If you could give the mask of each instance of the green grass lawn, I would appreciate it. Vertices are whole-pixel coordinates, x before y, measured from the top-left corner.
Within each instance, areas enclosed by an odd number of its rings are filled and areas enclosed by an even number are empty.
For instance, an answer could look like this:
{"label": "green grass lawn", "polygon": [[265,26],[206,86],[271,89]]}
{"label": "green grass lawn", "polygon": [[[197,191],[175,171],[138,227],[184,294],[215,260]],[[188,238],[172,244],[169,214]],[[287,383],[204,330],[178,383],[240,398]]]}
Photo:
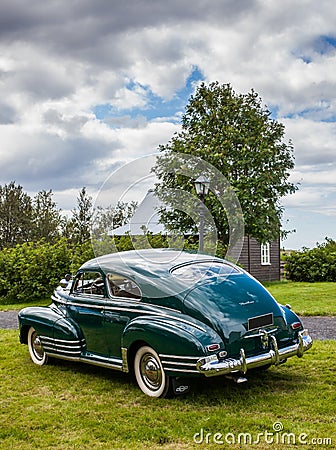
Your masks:
{"label": "green grass lawn", "polygon": [[0,311],[19,310],[25,307],[30,306],[45,306],[50,304],[51,303],[51,299],[52,298],[48,297],[47,298],[33,301],[33,302],[20,303],[8,304],[1,304],[1,298],[0,301]]}
{"label": "green grass lawn", "polygon": [[[195,380],[193,392],[188,395],[172,399],[151,399],[141,393],[131,376],[91,366],[60,361],[41,367],[34,365],[29,358],[27,346],[18,344],[18,332],[13,330],[0,330],[0,386],[1,390],[0,443],[1,449],[142,449],[170,449],[255,448],[259,449],[318,448],[311,443],[314,438],[332,439],[332,445],[318,446],[322,448],[336,448],[335,419],[336,389],[336,341],[315,342],[312,349],[301,359],[293,358],[283,365],[260,374],[252,373],[247,384],[237,385],[223,377]],[[239,433],[250,433],[254,443],[259,435],[260,444],[239,446]],[[298,444],[294,447],[282,444],[281,439],[287,439],[285,433],[292,433]],[[213,443],[215,433],[221,433],[222,437],[216,436],[217,441],[227,439],[235,445]],[[204,430],[203,444],[196,443],[192,437]],[[265,433],[273,433],[274,444],[270,444],[265,441]],[[272,425],[280,422],[284,429],[276,434]],[[298,445],[299,435],[306,440],[307,445]],[[200,441],[202,436],[196,435],[196,440]]]}
{"label": "green grass lawn", "polygon": [[284,281],[283,282],[263,283],[280,304],[284,304],[289,303],[292,307],[294,311],[300,315],[306,315],[310,316],[315,315],[322,315],[326,316],[331,315],[336,315],[336,282],[319,282],[313,283]]}

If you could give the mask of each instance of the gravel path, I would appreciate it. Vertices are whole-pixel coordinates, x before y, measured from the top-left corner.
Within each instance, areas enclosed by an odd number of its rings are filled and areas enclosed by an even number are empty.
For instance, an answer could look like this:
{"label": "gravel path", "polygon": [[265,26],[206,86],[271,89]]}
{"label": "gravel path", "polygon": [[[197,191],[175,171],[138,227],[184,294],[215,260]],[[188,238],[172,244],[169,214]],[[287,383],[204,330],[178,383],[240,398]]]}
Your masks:
{"label": "gravel path", "polygon": [[[313,339],[319,340],[323,340],[330,339],[336,340],[336,316],[329,317],[319,316],[307,316],[305,317],[300,317],[304,325],[308,330]],[[9,329],[18,329],[18,322],[17,317],[18,311],[2,311],[0,314],[0,328]]]}
{"label": "gravel path", "polygon": [[7,329],[18,329],[18,311],[15,311],[11,310],[9,311],[0,311],[0,328]]}
{"label": "gravel path", "polygon": [[327,317],[323,316],[306,316],[304,317],[300,317],[303,323],[304,327],[308,329],[310,334],[312,338],[318,340],[322,340],[331,339],[336,340],[336,317],[334,316]]}

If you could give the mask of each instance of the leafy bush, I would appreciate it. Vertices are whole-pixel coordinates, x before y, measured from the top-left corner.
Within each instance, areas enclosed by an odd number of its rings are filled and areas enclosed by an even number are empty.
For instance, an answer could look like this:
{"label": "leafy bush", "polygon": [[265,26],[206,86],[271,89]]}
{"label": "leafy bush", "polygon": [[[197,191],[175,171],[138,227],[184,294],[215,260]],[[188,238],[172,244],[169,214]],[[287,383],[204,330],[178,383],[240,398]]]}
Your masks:
{"label": "leafy bush", "polygon": [[60,280],[67,273],[75,273],[76,271],[83,262],[93,257],[93,250],[90,242],[75,246],[69,244],[65,237],[53,244],[42,241],[35,243],[30,242],[19,245],[12,248],[5,248],[0,253],[0,301],[2,304],[27,302],[46,297],[50,295],[57,286]]}
{"label": "leafy bush", "polygon": [[135,248],[156,247],[167,247],[166,237],[159,235],[149,235],[147,241],[147,236],[132,237],[128,236],[117,237],[114,241],[107,237],[101,240],[87,241],[81,244],[70,244],[66,238],[62,238],[53,244],[44,241],[24,243],[11,248],[6,248],[0,251],[0,303],[4,304],[15,303],[26,303],[50,296],[59,283],[60,279],[67,273],[75,274],[79,267],[88,260],[100,255],[117,251],[131,250]]}
{"label": "leafy bush", "polygon": [[312,249],[305,248],[301,251],[296,251],[285,257],[285,272],[288,279],[295,281],[306,281],[310,282],[325,281],[336,281],[336,242],[327,237],[325,242]]}

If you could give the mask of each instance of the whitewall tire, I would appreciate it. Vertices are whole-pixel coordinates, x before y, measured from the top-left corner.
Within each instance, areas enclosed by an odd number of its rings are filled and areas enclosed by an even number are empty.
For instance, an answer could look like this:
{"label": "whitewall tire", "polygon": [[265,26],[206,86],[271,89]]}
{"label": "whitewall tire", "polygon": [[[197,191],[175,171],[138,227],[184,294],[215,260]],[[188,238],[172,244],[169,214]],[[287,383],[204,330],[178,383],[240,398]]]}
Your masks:
{"label": "whitewall tire", "polygon": [[137,382],[142,392],[151,397],[166,397],[170,391],[170,377],[165,373],[158,355],[150,346],[142,346],[136,353],[134,361],[134,371]]}
{"label": "whitewall tire", "polygon": [[28,335],[28,347],[30,355],[31,358],[34,363],[41,366],[47,363],[48,359],[48,357],[43,348],[39,335],[33,327],[32,326],[29,330]]}

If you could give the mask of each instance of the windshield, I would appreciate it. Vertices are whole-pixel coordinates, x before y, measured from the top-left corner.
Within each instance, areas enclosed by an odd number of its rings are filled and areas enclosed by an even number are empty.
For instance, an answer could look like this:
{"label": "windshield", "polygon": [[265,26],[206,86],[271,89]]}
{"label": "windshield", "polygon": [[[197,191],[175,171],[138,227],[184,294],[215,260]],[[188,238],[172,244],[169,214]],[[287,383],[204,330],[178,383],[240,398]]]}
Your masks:
{"label": "windshield", "polygon": [[205,261],[201,262],[197,262],[188,264],[174,268],[171,272],[174,276],[185,282],[191,283],[195,283],[202,280],[210,278],[226,277],[226,276],[240,273],[240,271],[236,268],[227,263],[223,262],[223,263],[215,261]]}

